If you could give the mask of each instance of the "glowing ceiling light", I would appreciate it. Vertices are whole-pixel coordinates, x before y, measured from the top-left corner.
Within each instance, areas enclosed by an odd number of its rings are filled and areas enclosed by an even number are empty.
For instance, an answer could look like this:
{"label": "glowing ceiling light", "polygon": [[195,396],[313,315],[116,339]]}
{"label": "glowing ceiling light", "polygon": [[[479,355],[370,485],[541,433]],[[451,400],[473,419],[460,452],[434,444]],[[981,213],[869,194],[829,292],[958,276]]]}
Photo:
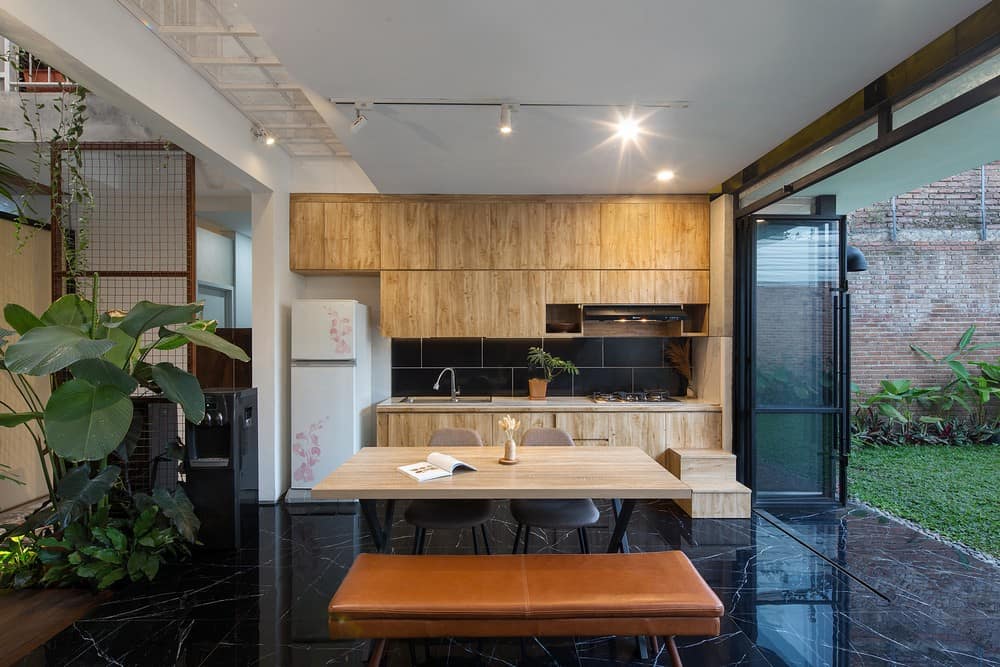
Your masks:
{"label": "glowing ceiling light", "polygon": [[637,120],[631,116],[620,118],[617,124],[616,132],[616,136],[620,138],[625,142],[634,142],[639,136],[641,129]]}
{"label": "glowing ceiling light", "polygon": [[511,106],[507,104],[503,104],[500,108],[500,118],[498,128],[499,132],[503,135],[508,135],[512,133]]}
{"label": "glowing ceiling light", "polygon": [[656,175],[657,180],[661,182],[665,182],[669,181],[673,179],[675,175],[673,171],[665,169],[659,171]]}

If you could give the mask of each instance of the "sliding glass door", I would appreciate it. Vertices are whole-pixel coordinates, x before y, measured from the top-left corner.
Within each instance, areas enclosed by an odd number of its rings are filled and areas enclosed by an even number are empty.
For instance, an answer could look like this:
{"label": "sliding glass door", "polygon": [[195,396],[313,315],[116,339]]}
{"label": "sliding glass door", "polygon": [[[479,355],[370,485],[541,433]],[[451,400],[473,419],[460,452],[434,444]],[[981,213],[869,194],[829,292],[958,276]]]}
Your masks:
{"label": "sliding glass door", "polygon": [[845,472],[847,449],[847,299],[844,269],[844,220],[839,217],[752,216],[738,222],[737,269],[739,278],[737,293],[737,445],[742,457],[742,478],[753,488],[756,505],[823,503],[841,501],[845,496]]}

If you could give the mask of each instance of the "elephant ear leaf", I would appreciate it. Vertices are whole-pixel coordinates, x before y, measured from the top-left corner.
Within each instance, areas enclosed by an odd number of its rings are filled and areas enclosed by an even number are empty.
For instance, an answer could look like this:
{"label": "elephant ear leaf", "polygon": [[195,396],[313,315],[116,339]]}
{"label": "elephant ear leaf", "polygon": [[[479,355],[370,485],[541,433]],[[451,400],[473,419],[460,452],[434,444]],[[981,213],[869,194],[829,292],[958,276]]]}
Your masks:
{"label": "elephant ear leaf", "polygon": [[43,321],[25,308],[17,304],[7,304],[3,309],[4,318],[7,322],[18,334],[23,335],[32,329],[46,325]]}
{"label": "elephant ear leaf", "polygon": [[179,334],[197,346],[208,348],[224,354],[229,358],[244,362],[251,361],[245,351],[214,333],[204,328],[193,325],[186,326],[170,329],[172,333]]}
{"label": "elephant ear leaf", "polygon": [[204,419],[205,411],[205,398],[199,382],[196,377],[166,362],[156,364],[151,369],[152,379],[167,398],[181,406],[188,421],[195,424],[199,423]]}
{"label": "elephant ear leaf", "polygon": [[136,390],[138,383],[134,378],[112,363],[103,359],[86,359],[77,362],[70,366],[70,370],[75,378],[83,379],[96,386],[112,386],[117,388],[125,394],[130,394]]}
{"label": "elephant ear leaf", "polygon": [[92,340],[79,329],[68,325],[35,327],[6,349],[5,362],[8,369],[14,373],[39,376],[51,374],[64,369],[80,360],[99,358],[114,345],[110,340]]}
{"label": "elephant ear leaf", "polygon": [[85,464],[70,469],[59,482],[56,489],[58,500],[54,521],[64,528],[75,519],[82,515],[88,508],[98,502],[108,493],[120,474],[120,468],[111,464],[94,477],[90,478],[90,466]]}
{"label": "elephant ear leaf", "polygon": [[75,461],[82,461],[102,459],[117,448],[127,433],[132,422],[133,404],[128,394],[111,385],[96,386],[82,379],[73,379],[59,386],[52,394],[47,403],[44,414],[48,444],[57,455]]}
{"label": "elephant ear leaf", "polygon": [[93,304],[88,300],[82,298],[75,294],[67,294],[53,302],[40,318],[45,325],[60,325],[78,328],[89,328],[93,312]]}
{"label": "elephant ear leaf", "polygon": [[195,303],[177,306],[172,305],[158,304],[146,300],[139,302],[123,317],[105,325],[109,328],[117,328],[134,339],[138,339],[145,331],[167,325],[190,323],[203,308],[203,304]]}
{"label": "elephant ear leaf", "polygon": [[153,490],[153,499],[163,515],[169,518],[180,534],[189,542],[195,542],[200,525],[200,521],[195,514],[193,505],[180,486],[172,494],[162,487],[158,487]]}

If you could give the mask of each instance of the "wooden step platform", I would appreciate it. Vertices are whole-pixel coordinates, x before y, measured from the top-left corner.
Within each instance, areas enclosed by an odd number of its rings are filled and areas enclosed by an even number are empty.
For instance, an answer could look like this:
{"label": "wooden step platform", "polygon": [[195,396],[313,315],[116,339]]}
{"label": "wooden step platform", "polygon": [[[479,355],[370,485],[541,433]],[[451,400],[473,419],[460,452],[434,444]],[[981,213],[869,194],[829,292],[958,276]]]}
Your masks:
{"label": "wooden step platform", "polygon": [[692,488],[692,497],[688,499],[678,499],[674,501],[693,518],[749,518],[751,511],[751,490],[736,481],[722,480],[696,480],[692,481],[682,480]]}
{"label": "wooden step platform", "polygon": [[723,480],[736,481],[736,457],[732,453],[718,449],[669,448],[666,453],[666,467],[673,475],[686,482],[704,480]]}

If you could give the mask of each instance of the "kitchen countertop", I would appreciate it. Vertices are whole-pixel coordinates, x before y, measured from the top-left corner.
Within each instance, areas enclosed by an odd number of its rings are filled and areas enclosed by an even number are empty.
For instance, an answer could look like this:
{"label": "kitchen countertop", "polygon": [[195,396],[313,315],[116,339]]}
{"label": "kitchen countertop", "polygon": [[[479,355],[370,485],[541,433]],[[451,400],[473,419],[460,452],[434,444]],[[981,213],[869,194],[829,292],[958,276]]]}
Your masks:
{"label": "kitchen countertop", "polygon": [[385,400],[375,405],[378,413],[447,412],[487,412],[492,413],[505,412],[721,412],[721,405],[703,399],[678,397],[677,402],[655,403],[596,403],[588,397],[550,397],[544,400],[531,400],[526,397],[494,397],[490,403],[454,403],[447,401],[427,403],[398,403],[400,396]]}

